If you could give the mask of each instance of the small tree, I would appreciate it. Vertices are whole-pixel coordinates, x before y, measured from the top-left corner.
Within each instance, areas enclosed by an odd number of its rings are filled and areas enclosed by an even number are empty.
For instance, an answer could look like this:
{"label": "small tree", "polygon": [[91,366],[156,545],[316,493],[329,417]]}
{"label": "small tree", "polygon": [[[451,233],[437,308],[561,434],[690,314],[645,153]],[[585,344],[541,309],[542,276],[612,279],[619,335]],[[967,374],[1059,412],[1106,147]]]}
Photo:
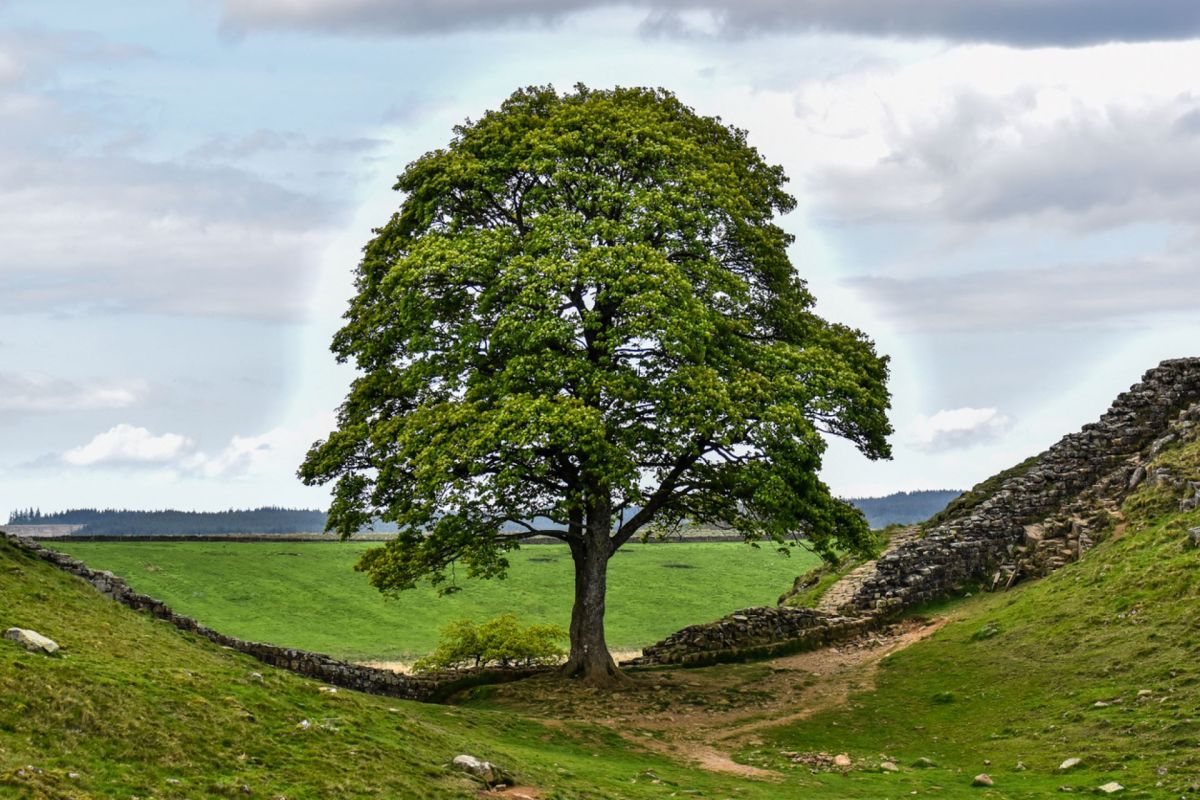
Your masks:
{"label": "small tree", "polygon": [[567,674],[602,684],[618,675],[603,636],[607,565],[616,550],[652,523],[668,530],[686,520],[729,525],[748,540],[801,541],[819,553],[866,547],[870,535],[862,514],[832,497],[817,475],[827,433],[847,438],[869,458],[887,457],[887,362],[862,333],[815,316],[812,297],[785,252],[792,239],[772,221],[794,207],[782,169],[765,163],[742,131],[696,113],[664,90],[579,88],[564,96],[547,87],[521,90],[479,120],[458,126],[449,147],[428,153],[408,166],[394,187],[405,193],[401,208],[368,244],[357,272],[357,291],[332,350],[360,370],[339,413],[338,430],[312,448],[299,474],[307,483],[335,482],[328,527],[346,536],[380,519],[399,524],[397,538],[364,554],[358,565],[382,591],[404,590],[427,578],[444,586],[458,563],[475,577],[502,576],[509,565],[503,554],[530,536],[551,536],[568,544],[576,569]]}
{"label": "small tree", "polygon": [[440,642],[434,652],[414,663],[414,671],[494,665],[503,666],[530,666],[557,663],[566,652],[557,643],[567,637],[567,632],[557,626],[536,624],[523,627],[514,614],[505,614],[478,625],[469,620],[459,620],[451,623],[442,629]]}

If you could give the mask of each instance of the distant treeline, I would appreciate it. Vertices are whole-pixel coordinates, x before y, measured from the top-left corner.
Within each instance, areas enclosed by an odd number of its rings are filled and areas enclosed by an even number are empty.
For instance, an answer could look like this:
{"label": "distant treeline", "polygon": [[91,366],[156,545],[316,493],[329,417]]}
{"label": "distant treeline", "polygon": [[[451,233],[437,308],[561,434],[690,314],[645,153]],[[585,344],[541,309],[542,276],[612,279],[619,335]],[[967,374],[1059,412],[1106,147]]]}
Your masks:
{"label": "distant treeline", "polygon": [[[8,521],[9,525],[82,525],[75,535],[124,536],[255,534],[275,534],[324,531],[327,513],[314,509],[294,509],[268,506],[255,509],[208,512],[167,510],[149,511],[110,509],[76,509],[45,514],[36,508],[12,512]],[[849,498],[848,502],[862,510],[872,528],[880,528],[893,523],[907,524],[925,520],[942,509],[961,492],[946,490],[900,492],[881,498]],[[395,524],[378,523],[373,529],[380,532],[395,532]]]}
{"label": "distant treeline", "polygon": [[[267,534],[324,531],[327,516],[324,512],[313,509],[292,509],[277,507],[262,507],[257,509],[204,512],[168,510],[148,511],[109,509],[77,509],[45,514],[34,508],[11,513],[8,525],[82,525],[75,535],[211,535],[249,533]],[[396,527],[380,524],[374,529],[382,531],[394,531]]]}
{"label": "distant treeline", "polygon": [[922,491],[901,492],[879,498],[847,498],[847,501],[863,512],[872,528],[881,528],[891,524],[910,524],[923,521],[940,511],[952,500],[960,495],[962,491],[952,490],[920,490]]}

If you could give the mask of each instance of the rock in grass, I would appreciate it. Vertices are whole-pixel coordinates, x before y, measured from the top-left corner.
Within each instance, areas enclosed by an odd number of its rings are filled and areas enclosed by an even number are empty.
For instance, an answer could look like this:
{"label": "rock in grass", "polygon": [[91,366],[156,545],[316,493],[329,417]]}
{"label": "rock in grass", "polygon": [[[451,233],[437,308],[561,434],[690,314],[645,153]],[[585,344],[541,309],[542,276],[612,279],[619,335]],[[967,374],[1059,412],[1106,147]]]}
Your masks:
{"label": "rock in grass", "polygon": [[1097,788],[1097,791],[1104,794],[1112,794],[1125,790],[1123,786],[1117,782],[1112,781]]}
{"label": "rock in grass", "polygon": [[990,787],[994,785],[993,779],[987,773],[980,773],[974,777],[972,785],[978,787]]}
{"label": "rock in grass", "polygon": [[503,770],[490,762],[482,760],[468,754],[461,754],[454,757],[451,763],[453,767],[481,781],[490,788],[502,784],[512,784],[512,777]]}
{"label": "rock in grass", "polygon": [[880,765],[880,770],[887,772],[899,772],[899,768],[897,764],[891,761],[883,761]]}
{"label": "rock in grass", "polygon": [[1188,548],[1193,549],[1200,548],[1200,527],[1195,527],[1190,529],[1189,529],[1185,543]]}
{"label": "rock in grass", "polygon": [[3,634],[4,638],[16,642],[32,652],[42,652],[46,654],[56,654],[61,648],[55,641],[32,630],[14,627],[6,630]]}
{"label": "rock in grass", "polygon": [[932,759],[925,757],[920,757],[911,765],[915,768],[928,769],[937,767],[937,764]]}
{"label": "rock in grass", "polygon": [[1077,766],[1082,763],[1082,759],[1077,757],[1073,757],[1065,760],[1061,763],[1058,769],[1061,771],[1067,771]]}
{"label": "rock in grass", "polygon": [[833,762],[835,767],[842,768],[848,768],[852,766],[852,759],[845,753],[835,755]]}

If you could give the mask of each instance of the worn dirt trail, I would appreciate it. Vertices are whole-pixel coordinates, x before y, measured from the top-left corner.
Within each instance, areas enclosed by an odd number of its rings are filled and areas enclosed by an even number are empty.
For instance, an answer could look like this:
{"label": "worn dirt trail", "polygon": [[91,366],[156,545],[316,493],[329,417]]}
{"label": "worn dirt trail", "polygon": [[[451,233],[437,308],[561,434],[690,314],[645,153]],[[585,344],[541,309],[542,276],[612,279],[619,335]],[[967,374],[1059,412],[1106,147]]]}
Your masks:
{"label": "worn dirt trail", "polygon": [[744,746],[758,744],[758,731],[792,722],[845,703],[852,693],[872,689],[880,659],[933,634],[946,622],[945,618],[929,621],[909,620],[826,648],[758,662],[691,669],[657,670],[631,673],[629,682],[611,691],[588,690],[541,678],[491,688],[488,700],[551,724],[564,720],[582,720],[607,726],[637,745],[693,763],[704,769],[760,779],[778,779],[780,774],[733,761],[732,755]]}

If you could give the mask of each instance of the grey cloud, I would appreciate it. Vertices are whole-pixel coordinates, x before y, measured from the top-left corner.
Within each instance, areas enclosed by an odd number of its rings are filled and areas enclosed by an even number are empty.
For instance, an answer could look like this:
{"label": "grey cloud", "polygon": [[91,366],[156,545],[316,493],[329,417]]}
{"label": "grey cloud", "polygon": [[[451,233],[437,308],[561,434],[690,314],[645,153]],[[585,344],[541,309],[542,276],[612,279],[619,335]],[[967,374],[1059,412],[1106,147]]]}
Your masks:
{"label": "grey cloud", "polygon": [[260,129],[244,136],[219,136],[208,139],[188,152],[187,157],[202,160],[235,160],[251,157],[263,152],[275,152],[293,147],[303,139],[298,133]]}
{"label": "grey cloud", "polygon": [[116,63],[130,60],[155,57],[155,51],[142,46],[108,41],[95,34],[86,32],[49,32],[37,30],[0,30],[0,89],[39,83],[52,76],[62,65],[75,62]]}
{"label": "grey cloud", "polygon": [[[305,191],[292,190],[267,177],[215,157],[209,159],[149,160],[127,145],[145,134],[111,109],[121,103],[103,94],[68,99],[38,91],[27,75],[14,84],[0,86],[0,252],[0,312],[86,313],[139,311],[229,315],[269,319],[298,318],[307,313],[309,289],[327,236],[349,211],[338,204],[328,178],[304,174]],[[302,140],[309,153],[297,165],[318,170],[338,163],[333,157],[375,146],[363,139]],[[272,144],[269,131],[257,139],[227,141],[227,160]],[[92,42],[88,52],[110,52],[107,44]]]}
{"label": "grey cloud", "polygon": [[263,153],[276,153],[284,151],[306,151],[317,154],[328,155],[369,153],[386,146],[387,140],[368,137],[324,137],[313,140],[303,134],[291,131],[260,129],[241,136],[218,136],[207,140],[188,152],[187,158],[203,161],[233,161],[250,158]]}
{"label": "grey cloud", "polygon": [[1024,91],[993,99],[963,91],[953,99],[949,111],[935,119],[904,129],[894,126],[886,132],[890,155],[870,167],[828,167],[810,174],[806,187],[817,216],[830,223],[906,222],[976,226],[1023,218],[1057,221],[1065,228],[1081,230],[1146,221],[1171,221],[1191,225],[1200,215],[1200,136],[1180,136],[1180,131],[1200,116],[1200,103],[1189,97],[1176,98],[1157,107],[1128,111],[1116,105],[1104,110],[1077,110],[1073,116],[1050,125],[1024,112],[1036,109],[1038,99]]}
{"label": "grey cloud", "polygon": [[1174,128],[1178,132],[1185,135],[1193,135],[1200,134],[1200,109],[1193,109],[1181,115],[1175,122]]}
{"label": "grey cloud", "polygon": [[429,96],[420,94],[409,94],[399,98],[385,109],[381,117],[382,123],[404,126],[414,125],[430,114],[445,109],[449,103],[450,98]]}
{"label": "grey cloud", "polygon": [[972,447],[1001,439],[1012,426],[1012,420],[993,407],[983,408],[963,407],[952,409],[943,409],[930,416],[920,416],[909,424],[904,432],[906,443],[918,450],[932,453]]}
{"label": "grey cloud", "polygon": [[244,171],[226,167],[187,166],[125,158],[102,159],[17,151],[0,154],[0,267],[0,311],[19,312],[171,311],[274,318],[302,316],[307,303],[307,278],[314,274],[323,236],[339,218],[338,209],[316,198],[291,191]]}
{"label": "grey cloud", "polygon": [[709,15],[716,30],[725,35],[742,36],[785,31],[830,32],[889,37],[931,37],[960,41],[993,42],[1019,46],[1079,46],[1112,41],[1180,40],[1200,36],[1200,6],[1190,0],[1162,0],[1150,4],[1125,0],[1009,0],[991,3],[956,0],[734,0],[454,0],[432,3],[422,0],[306,0],[222,0],[224,29],[235,33],[287,29],[362,36],[401,35],[489,29],[497,25],[551,24],[582,10],[626,6],[647,11],[647,27],[670,34],[686,33],[691,27],[686,15],[697,12]]}
{"label": "grey cloud", "polygon": [[142,382],[120,383],[97,381],[78,381],[44,374],[0,372],[0,410],[8,412],[53,412],[127,408],[136,404],[145,393],[146,387]]}
{"label": "grey cloud", "polygon": [[1193,315],[1195,311],[1194,287],[1200,274],[1200,263],[1187,257],[1093,265],[1070,265],[1041,269],[994,270],[955,275],[900,278],[865,276],[845,281],[888,320],[908,331],[942,332],[1026,330],[1030,329],[1109,328],[1142,324],[1167,314]]}

